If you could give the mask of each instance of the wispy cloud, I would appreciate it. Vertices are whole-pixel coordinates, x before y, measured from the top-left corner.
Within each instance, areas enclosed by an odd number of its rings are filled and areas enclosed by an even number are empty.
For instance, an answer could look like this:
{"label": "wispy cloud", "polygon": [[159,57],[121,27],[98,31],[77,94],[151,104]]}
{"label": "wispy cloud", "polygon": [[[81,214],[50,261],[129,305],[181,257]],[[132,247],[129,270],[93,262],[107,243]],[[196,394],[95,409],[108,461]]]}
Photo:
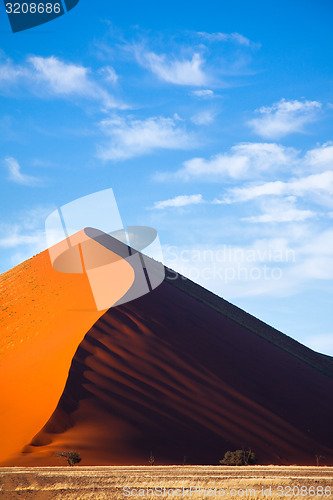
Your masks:
{"label": "wispy cloud", "polygon": [[243,220],[252,223],[276,223],[299,222],[316,217],[318,215],[313,210],[305,209],[300,209],[295,206],[295,197],[289,197],[284,199],[269,199],[269,201],[264,201],[261,205],[261,209],[263,213],[243,218]]}
{"label": "wispy cloud", "polygon": [[312,349],[313,349],[321,353],[325,353],[327,354],[331,353],[331,357],[333,354],[333,330],[332,333],[326,334],[316,334],[312,336],[308,337],[303,340],[303,343]]}
{"label": "wispy cloud", "polygon": [[241,45],[246,46],[250,46],[251,42],[248,38],[236,32],[232,33],[227,33],[217,32],[213,33],[201,32],[196,33],[203,38],[211,42],[232,42]]}
{"label": "wispy cloud", "polygon": [[327,142],[320,146],[308,151],[305,157],[305,163],[312,167],[313,167],[317,170],[322,169],[331,168],[333,169],[333,142]]}
{"label": "wispy cloud", "polygon": [[112,84],[114,84],[118,82],[119,77],[114,68],[110,66],[105,66],[99,70],[99,72],[104,78],[104,80]]}
{"label": "wispy cloud", "polygon": [[[124,108],[123,104],[116,101],[102,85],[93,77],[91,69],[81,65],[61,60],[55,56],[43,57],[34,55],[29,57],[21,64],[16,64],[10,60],[0,61],[0,85],[7,84],[2,90],[8,90],[8,84],[27,90],[36,97],[42,97],[49,96],[53,97],[72,98],[76,96],[101,101],[104,107],[109,108]],[[101,68],[105,80],[111,81],[116,81],[117,76],[113,69],[109,67]],[[12,92],[11,87],[9,87],[9,92]]]}
{"label": "wispy cloud", "polygon": [[215,97],[214,91],[210,89],[203,89],[201,90],[195,90],[191,92],[191,94],[198,98],[209,99]]}
{"label": "wispy cloud", "polygon": [[45,219],[54,209],[54,207],[40,206],[36,206],[23,213],[16,214],[15,223],[0,223],[0,248],[10,250],[9,254],[10,258],[6,264],[9,267],[16,265],[30,257],[46,249],[47,245],[44,228]]}
{"label": "wispy cloud", "polygon": [[200,53],[195,53],[189,58],[178,58],[166,55],[167,54],[157,54],[154,52],[145,50],[143,47],[134,46],[134,51],[139,64],[149,70],[159,78],[160,80],[177,85],[190,86],[204,86],[209,83],[209,79],[207,73],[203,68],[205,61]]}
{"label": "wispy cloud", "polygon": [[197,113],[191,117],[191,121],[196,125],[208,125],[212,123],[215,119],[217,113],[213,110],[209,109],[205,110],[204,110]]}
{"label": "wispy cloud", "polygon": [[12,84],[16,82],[21,78],[27,77],[27,70],[23,66],[14,64],[12,60],[3,58],[0,58],[0,85],[5,84]]}
{"label": "wispy cloud", "polygon": [[96,99],[100,99],[106,107],[117,107],[114,99],[103,89],[95,81],[90,78],[90,70],[84,66],[71,63],[64,62],[53,56],[44,58],[42,57],[34,56],[27,59],[35,69],[34,79],[42,83],[48,92],[56,96],[65,96],[76,95]]}
{"label": "wispy cloud", "polygon": [[320,102],[307,100],[303,101],[283,99],[269,107],[262,107],[255,111],[261,116],[248,122],[255,133],[266,139],[278,139],[289,134],[303,132],[305,125],[317,119],[318,113],[322,106]]}
{"label": "wispy cloud", "polygon": [[70,63],[66,63],[53,56],[49,57],[43,57],[33,56],[27,60],[34,66],[36,78],[47,85],[49,91],[55,94],[66,95],[77,93],[83,95],[93,93],[94,87],[88,76],[89,70],[85,67]]}
{"label": "wispy cloud", "polygon": [[16,183],[28,186],[35,186],[41,184],[41,180],[35,177],[22,173],[20,166],[18,162],[15,158],[11,157],[4,158],[4,163],[8,171],[8,179]]}
{"label": "wispy cloud", "polygon": [[314,280],[328,281],[333,279],[333,231],[320,228],[303,222],[301,231],[299,221],[289,222],[288,229],[282,235],[256,238],[242,245],[222,244],[175,246],[163,248],[166,265],[186,276],[212,291],[229,299],[244,297],[267,296],[280,296],[285,298],[298,293]]}
{"label": "wispy cloud", "polygon": [[208,159],[202,158],[193,158],[184,162],[182,168],[175,173],[163,173],[157,176],[157,179],[163,180],[168,178],[176,178],[185,180],[200,179],[211,181],[219,181],[223,178],[242,179],[244,178],[260,176],[265,173],[271,174],[275,169],[289,167],[294,163],[296,154],[294,148],[289,148],[273,143],[242,143],[232,147],[228,152],[215,155]]}
{"label": "wispy cloud", "polygon": [[[304,153],[291,147],[286,147],[277,143],[258,143],[243,143],[237,144],[225,152],[207,158],[197,157],[186,160],[180,169],[175,172],[160,172],[154,176],[157,181],[176,179],[186,181],[203,180],[209,182],[220,182],[223,178],[238,181],[251,179],[252,180],[263,178],[269,179],[277,175],[284,178],[289,177],[290,182],[297,182],[297,178],[305,178],[304,173],[314,175],[309,177],[309,188],[314,181],[313,188],[317,189],[317,183],[323,184],[323,189],[330,188],[330,172],[333,168],[333,144],[328,142],[309,150]],[[267,182],[262,185],[252,185],[245,188],[245,192],[254,193],[256,197],[262,194],[279,194],[280,190],[287,189],[282,187],[286,181],[278,181]],[[235,191],[242,193],[243,187],[237,187]],[[325,175],[317,177],[320,172]],[[281,194],[290,194],[285,191]]]}
{"label": "wispy cloud", "polygon": [[225,202],[229,203],[236,202],[243,202],[266,196],[303,196],[307,194],[316,195],[316,199],[319,203],[320,197],[319,199],[319,194],[328,195],[330,198],[333,194],[333,171],[329,170],[321,173],[287,181],[277,181],[269,182],[258,185],[241,187],[237,187],[230,190],[229,195],[225,198]]}
{"label": "wispy cloud", "polygon": [[175,270],[212,291],[229,299],[256,296],[287,296],[293,294],[299,286],[300,276],[291,276],[298,249],[290,245],[287,239],[281,238],[257,239],[245,245],[232,245],[214,244],[163,248],[163,253],[165,257],[165,264]]}
{"label": "wispy cloud", "polygon": [[104,160],[124,160],[133,157],[150,153],[157,149],[187,149],[194,146],[194,138],[186,131],[184,127],[179,125],[176,119],[160,117],[152,117],[145,120],[127,119],[119,117],[114,117],[102,121],[100,125],[103,132],[108,139],[104,144],[99,146],[97,153],[98,158]]}
{"label": "wispy cloud", "polygon": [[154,209],[158,209],[159,210],[171,207],[181,207],[203,203],[203,199],[201,194],[197,194],[195,195],[182,195],[174,197],[174,198],[162,201],[155,202],[154,207]]}
{"label": "wispy cloud", "polygon": [[[247,76],[254,74],[249,67],[252,61],[252,49],[259,46],[240,33],[223,33],[219,32],[213,33],[188,31],[182,41],[175,37],[165,39],[160,36],[143,37],[131,43],[123,43],[123,50],[131,54],[139,65],[154,74],[160,81],[175,85],[191,87],[198,87],[194,90],[193,95],[200,98],[214,98],[214,88],[227,88],[233,85],[231,78]],[[216,43],[224,44],[222,51],[211,45]],[[239,80],[234,84],[239,85]],[[227,77],[231,81],[226,81]]]}
{"label": "wispy cloud", "polygon": [[27,234],[21,234],[21,228],[16,225],[12,226],[7,228],[7,234],[1,237],[0,238],[0,248],[16,248],[22,246],[33,246],[38,245],[41,239],[41,233],[31,235]]}

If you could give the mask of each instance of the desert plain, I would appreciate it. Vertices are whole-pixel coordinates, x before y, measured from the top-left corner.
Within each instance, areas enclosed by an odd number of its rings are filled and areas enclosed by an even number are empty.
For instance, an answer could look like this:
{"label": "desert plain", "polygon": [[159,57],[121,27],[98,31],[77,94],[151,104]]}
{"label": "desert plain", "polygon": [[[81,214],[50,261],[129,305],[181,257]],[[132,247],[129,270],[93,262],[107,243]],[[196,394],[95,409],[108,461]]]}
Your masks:
{"label": "desert plain", "polygon": [[250,466],[242,467],[208,466],[123,466],[70,467],[10,467],[0,469],[0,498],[8,500],[25,499],[48,500],[102,500],[132,498],[191,498],[195,499],[216,498],[249,498],[256,500],[267,498],[275,500],[279,498],[294,498],[313,499],[333,497],[333,467],[269,466]]}

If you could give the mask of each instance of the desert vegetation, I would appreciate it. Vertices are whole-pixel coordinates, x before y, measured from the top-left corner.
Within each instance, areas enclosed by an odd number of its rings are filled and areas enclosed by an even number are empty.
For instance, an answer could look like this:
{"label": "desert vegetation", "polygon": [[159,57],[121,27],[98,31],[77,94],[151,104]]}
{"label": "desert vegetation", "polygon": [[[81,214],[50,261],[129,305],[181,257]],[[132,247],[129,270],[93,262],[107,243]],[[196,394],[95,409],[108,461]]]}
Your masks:
{"label": "desert vegetation", "polygon": [[73,466],[81,462],[82,458],[81,458],[79,453],[75,451],[66,451],[55,454],[58,457],[62,457],[66,459],[68,463],[69,466]]}
{"label": "desert vegetation", "polygon": [[151,450],[149,458],[149,463],[152,467],[154,465],[155,461],[155,459]]}
{"label": "desert vegetation", "polygon": [[240,466],[254,465],[257,462],[255,453],[250,450],[239,449],[234,451],[227,451],[224,456],[224,457],[220,462],[221,465]]}

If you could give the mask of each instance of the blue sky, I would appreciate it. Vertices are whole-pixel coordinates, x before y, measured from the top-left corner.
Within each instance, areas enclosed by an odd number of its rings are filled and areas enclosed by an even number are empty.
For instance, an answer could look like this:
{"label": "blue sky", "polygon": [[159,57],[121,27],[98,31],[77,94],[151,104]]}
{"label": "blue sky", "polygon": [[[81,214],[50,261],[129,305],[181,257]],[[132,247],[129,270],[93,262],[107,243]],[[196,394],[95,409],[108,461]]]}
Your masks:
{"label": "blue sky", "polygon": [[44,220],[55,208],[80,197],[107,188],[113,188],[124,224],[154,226],[159,232],[166,264],[305,344],[321,352],[333,355],[332,303],[333,257],[333,100],[332,27],[333,7],[329,1],[239,1],[119,2],[81,0],[71,12],[43,26],[13,35],[3,9],[1,16],[0,82],[1,200],[0,243],[1,273],[45,248]]}

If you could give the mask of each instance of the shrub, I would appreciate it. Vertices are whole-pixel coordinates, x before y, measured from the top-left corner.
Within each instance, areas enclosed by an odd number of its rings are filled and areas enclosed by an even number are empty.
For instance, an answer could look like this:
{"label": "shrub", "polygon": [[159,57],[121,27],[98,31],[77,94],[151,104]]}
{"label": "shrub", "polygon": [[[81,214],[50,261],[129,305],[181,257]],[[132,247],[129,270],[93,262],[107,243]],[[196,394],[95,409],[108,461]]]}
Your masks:
{"label": "shrub", "polygon": [[152,451],[150,452],[149,463],[152,467],[153,466],[155,462],[155,459],[153,455]]}
{"label": "shrub", "polygon": [[223,459],[219,461],[221,465],[239,466],[248,465],[252,465],[256,463],[256,458],[255,453],[251,450],[247,450],[240,449],[233,451],[227,451],[225,454]]}
{"label": "shrub", "polygon": [[66,452],[61,452],[56,454],[56,456],[66,458],[69,465],[72,466],[73,466],[78,463],[81,462],[82,458],[80,456],[78,452],[74,451],[70,451]]}

